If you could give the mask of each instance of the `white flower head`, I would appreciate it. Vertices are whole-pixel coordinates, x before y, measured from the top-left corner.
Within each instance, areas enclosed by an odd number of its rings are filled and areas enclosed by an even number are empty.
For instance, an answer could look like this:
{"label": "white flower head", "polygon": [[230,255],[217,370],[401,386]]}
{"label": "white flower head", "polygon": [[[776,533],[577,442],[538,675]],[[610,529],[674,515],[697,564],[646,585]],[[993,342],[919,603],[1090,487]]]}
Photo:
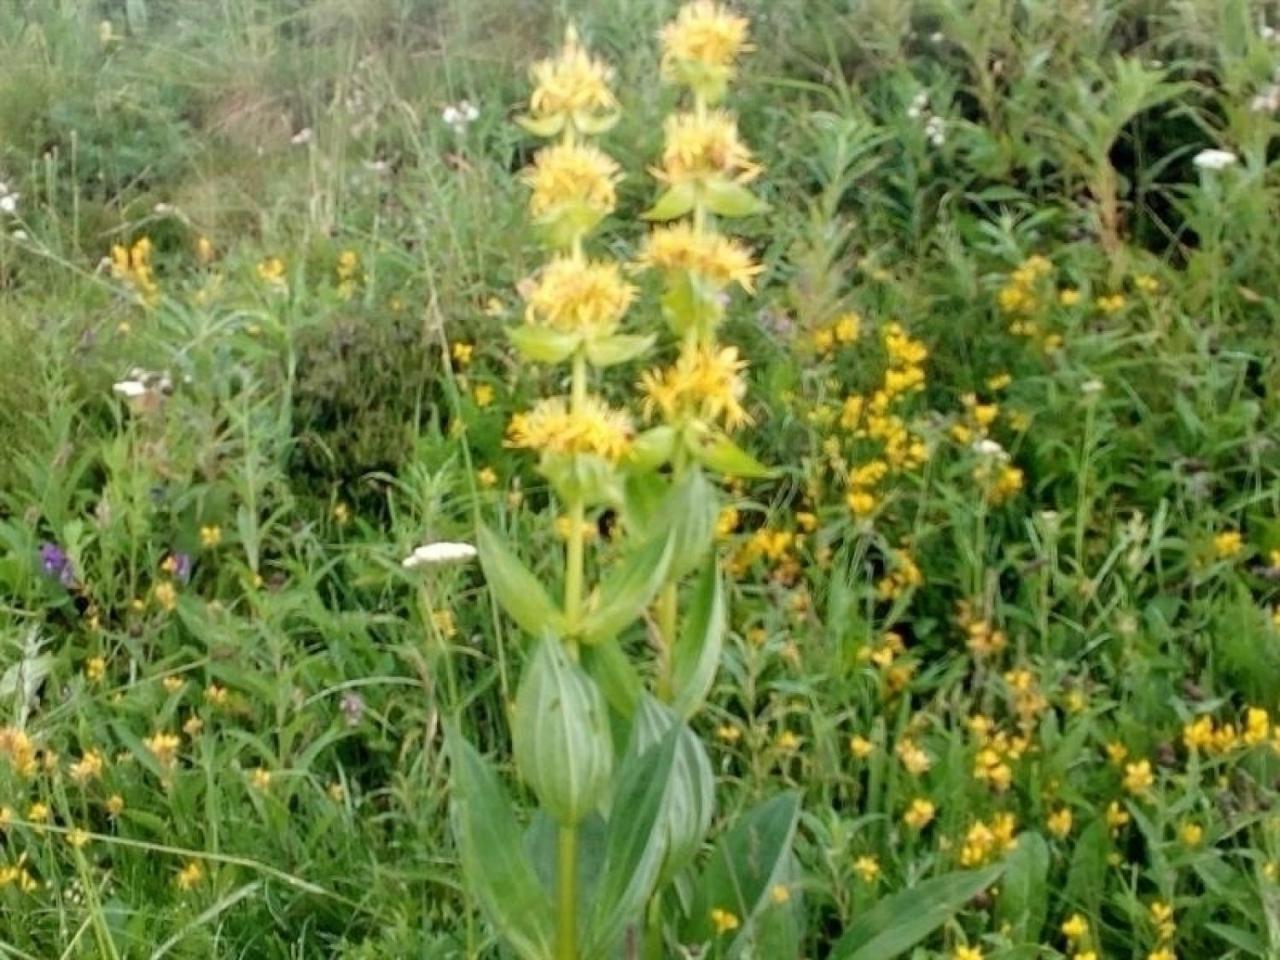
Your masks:
{"label": "white flower head", "polygon": [[114,393],[126,399],[130,400],[139,398],[148,393],[149,388],[139,380],[131,379],[117,382],[113,385],[112,389]]}
{"label": "white flower head", "polygon": [[1201,170],[1214,171],[1222,171],[1238,163],[1237,155],[1229,151],[1211,148],[1200,151],[1193,159],[1194,165]]}
{"label": "white flower head", "polygon": [[304,127],[291,137],[291,143],[294,145],[306,145],[312,141],[314,134],[313,128],[308,127]]}
{"label": "white flower head", "polygon": [[990,438],[983,438],[973,443],[973,448],[975,452],[982,456],[1003,458],[1007,455],[1001,445],[996,441]]}
{"label": "white flower head", "polygon": [[12,215],[16,213],[19,195],[15,193],[8,193],[0,197],[0,209],[3,213]]}
{"label": "white flower head", "polygon": [[1081,386],[1081,392],[1086,396],[1093,396],[1101,393],[1104,388],[1103,382],[1096,378],[1094,378],[1084,382]]}
{"label": "white flower head", "polygon": [[456,563],[472,559],[478,554],[476,548],[469,543],[443,541],[426,544],[418,547],[408,556],[402,560],[402,566],[410,570],[422,567]]}

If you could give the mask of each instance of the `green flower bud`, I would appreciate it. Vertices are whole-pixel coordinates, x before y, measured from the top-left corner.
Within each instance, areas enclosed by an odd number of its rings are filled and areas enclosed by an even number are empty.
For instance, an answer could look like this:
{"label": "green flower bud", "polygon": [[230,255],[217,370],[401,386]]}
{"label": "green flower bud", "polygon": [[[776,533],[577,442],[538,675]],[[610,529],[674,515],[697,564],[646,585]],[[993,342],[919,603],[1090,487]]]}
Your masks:
{"label": "green flower bud", "polygon": [[549,815],[562,825],[574,826],[599,805],[608,787],[613,764],[613,749],[605,702],[594,681],[570,659],[559,641],[549,638],[541,641],[520,683],[514,715],[513,744],[517,768]]}

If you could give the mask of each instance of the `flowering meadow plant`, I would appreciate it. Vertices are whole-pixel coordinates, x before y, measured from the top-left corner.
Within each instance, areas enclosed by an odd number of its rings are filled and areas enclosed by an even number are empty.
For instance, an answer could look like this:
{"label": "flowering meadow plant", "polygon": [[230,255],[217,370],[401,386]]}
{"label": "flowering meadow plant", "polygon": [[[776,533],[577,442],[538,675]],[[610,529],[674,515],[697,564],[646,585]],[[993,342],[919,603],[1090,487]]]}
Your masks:
{"label": "flowering meadow plant", "polygon": [[1265,960],[1280,953],[1280,363],[1276,357],[1280,31],[1273,9],[1252,0],[974,0],[350,1],[0,4],[0,519],[0,958],[719,960]]}

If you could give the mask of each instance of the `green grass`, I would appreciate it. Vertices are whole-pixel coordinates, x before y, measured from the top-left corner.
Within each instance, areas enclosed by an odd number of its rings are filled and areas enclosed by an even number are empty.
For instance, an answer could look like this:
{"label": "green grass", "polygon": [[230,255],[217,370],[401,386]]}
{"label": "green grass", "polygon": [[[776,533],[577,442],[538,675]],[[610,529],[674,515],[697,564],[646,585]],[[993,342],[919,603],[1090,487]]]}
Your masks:
{"label": "green grass", "polygon": [[[0,1],[0,180],[19,195],[16,214],[0,216],[0,817],[0,957],[502,957],[461,872],[451,830],[444,723],[453,718],[526,804],[510,762],[509,718],[528,643],[498,609],[475,565],[407,572],[399,561],[425,540],[473,540],[481,518],[547,578],[560,564],[552,498],[530,459],[503,445],[509,415],[561,387],[559,370],[522,364],[501,331],[523,312],[517,285],[543,261],[516,177],[537,146],[512,120],[529,94],[526,66],[555,48],[568,19],[617,71],[623,116],[601,143],[629,173],[595,250],[632,258],[673,93],[658,82],[656,32],[676,3],[526,0],[107,0],[32,4]],[[778,477],[723,487],[738,516],[717,547],[731,578],[731,629],[711,699],[692,724],[708,741],[719,792],[715,837],[758,802],[794,787],[803,799],[788,901],[803,930],[798,956],[821,957],[880,900],[963,866],[1005,861],[1005,877],[950,918],[914,956],[949,957],[967,943],[993,958],[1147,957],[1167,942],[1179,958],[1280,956],[1280,741],[1270,723],[1280,710],[1280,367],[1276,352],[1280,231],[1274,114],[1249,108],[1280,66],[1280,46],[1259,30],[1273,7],[1244,0],[777,0],[744,4],[756,44],[728,101],[765,169],[756,189],[773,207],[739,229],[766,267],[755,298],[736,297],[724,335],[751,361],[750,428],[739,437]],[[880,482],[870,517],[849,510],[847,471],[880,457],[883,442],[840,423],[849,394],[873,394],[892,364],[882,335],[893,321],[927,349],[924,387],[894,408],[930,456]],[[158,294],[149,305],[102,261],[147,236]],[[135,367],[168,375],[173,390],[132,405],[112,391]],[[1003,466],[974,443],[998,441],[1022,484],[995,498],[981,472]],[[1013,816],[1017,849],[980,849],[970,828]],[[1235,732],[1192,752],[1184,728],[1202,715]],[[632,327],[660,329],[655,285],[643,278]],[[635,363],[609,378],[611,400],[638,408]],[[856,342],[827,344],[823,332],[846,310],[862,318]],[[67,551],[70,587],[41,569],[43,543]],[[1235,151],[1240,163],[1216,174],[1192,163],[1206,147]],[[455,133],[441,111],[465,98],[480,107],[477,121]],[[911,103],[923,90],[946,138],[934,145]],[[166,730],[183,737],[171,767],[143,741]],[[933,802],[937,816],[920,830],[902,822],[914,799]],[[1159,934],[1151,902],[1172,904],[1177,932]],[[984,758],[972,717],[988,718],[997,756]],[[1125,767],[1146,760],[1154,782],[1130,791]],[[1034,255],[1051,265],[1025,284],[1010,278]],[[1060,928],[1078,913],[1090,931],[1074,948]],[[189,582],[164,566],[175,553],[194,558]],[[105,761],[95,776],[72,766],[91,750]],[[284,263],[278,285],[259,275],[269,257]],[[930,758],[927,771],[907,769],[912,745]],[[645,651],[645,629],[634,625],[626,647]],[[24,772],[20,729],[36,751]]]}

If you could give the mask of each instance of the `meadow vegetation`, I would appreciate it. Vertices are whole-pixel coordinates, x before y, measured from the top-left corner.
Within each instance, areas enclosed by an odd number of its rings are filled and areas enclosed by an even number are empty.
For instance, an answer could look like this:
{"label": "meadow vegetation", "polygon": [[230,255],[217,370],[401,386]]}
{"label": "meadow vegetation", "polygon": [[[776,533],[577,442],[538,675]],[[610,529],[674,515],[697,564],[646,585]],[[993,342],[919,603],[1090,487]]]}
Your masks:
{"label": "meadow vegetation", "polygon": [[291,0],[0,0],[0,958],[836,958],[840,960],[1185,960],[1280,957],[1280,221],[1274,142],[1280,105],[1280,12],[1263,0],[765,0]]}

